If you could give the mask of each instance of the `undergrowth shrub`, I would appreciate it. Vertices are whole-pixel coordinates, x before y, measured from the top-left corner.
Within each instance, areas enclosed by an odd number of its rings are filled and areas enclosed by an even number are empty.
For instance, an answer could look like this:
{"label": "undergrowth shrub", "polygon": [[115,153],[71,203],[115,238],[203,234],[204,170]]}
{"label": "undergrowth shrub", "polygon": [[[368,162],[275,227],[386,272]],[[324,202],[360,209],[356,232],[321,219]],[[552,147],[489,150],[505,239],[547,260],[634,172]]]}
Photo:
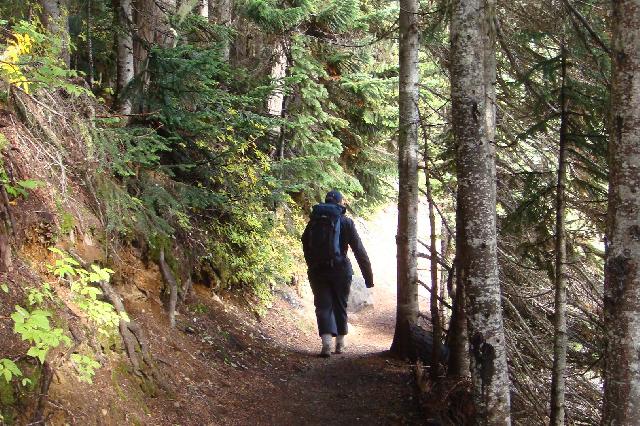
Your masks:
{"label": "undergrowth shrub", "polygon": [[[35,23],[21,20],[4,30],[11,35],[0,46],[0,77],[14,87],[27,93],[35,92],[39,89],[63,89],[67,92],[75,95],[84,94],[92,96],[91,92],[85,88],[71,82],[70,79],[80,76],[79,72],[66,68],[61,59],[61,52],[63,48],[62,40],[58,37],[48,33]],[[8,27],[8,21],[0,19],[0,27]]]}

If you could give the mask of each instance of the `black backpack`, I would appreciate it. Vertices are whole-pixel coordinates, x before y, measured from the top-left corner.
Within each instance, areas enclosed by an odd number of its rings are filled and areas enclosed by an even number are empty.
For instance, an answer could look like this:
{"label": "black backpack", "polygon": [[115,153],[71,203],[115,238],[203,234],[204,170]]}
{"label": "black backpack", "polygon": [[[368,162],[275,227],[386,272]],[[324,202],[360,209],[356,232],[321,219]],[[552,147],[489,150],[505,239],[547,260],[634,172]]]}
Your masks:
{"label": "black backpack", "polygon": [[340,229],[341,217],[344,211],[342,206],[336,204],[326,203],[314,205],[310,220],[302,236],[303,249],[306,262],[309,269],[328,268],[333,268],[335,263],[342,258],[340,247]]}

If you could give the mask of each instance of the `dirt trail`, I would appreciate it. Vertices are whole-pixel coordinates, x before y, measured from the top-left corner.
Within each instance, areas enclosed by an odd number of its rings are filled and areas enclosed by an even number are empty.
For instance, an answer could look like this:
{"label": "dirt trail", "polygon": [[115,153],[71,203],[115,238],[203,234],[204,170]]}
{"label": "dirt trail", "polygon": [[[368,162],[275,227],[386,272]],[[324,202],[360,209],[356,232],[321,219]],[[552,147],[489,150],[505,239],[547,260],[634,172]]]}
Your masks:
{"label": "dirt trail", "polygon": [[303,300],[304,306],[297,309],[290,317],[286,319],[286,309],[293,309],[287,302],[279,301],[276,305],[274,315],[263,327],[264,333],[273,339],[274,359],[284,360],[281,364],[264,369],[262,373],[269,383],[266,387],[260,386],[245,388],[237,398],[245,403],[244,410],[233,412],[245,414],[236,418],[226,417],[225,424],[312,425],[423,425],[419,407],[415,399],[412,373],[407,363],[390,357],[387,351],[392,340],[395,300],[387,289],[377,287],[374,298],[379,304],[372,308],[350,316],[350,329],[347,352],[340,355],[333,355],[328,359],[318,357],[320,342],[316,333],[312,307],[307,296]]}
{"label": "dirt trail", "polygon": [[[310,290],[306,288],[301,299],[293,302],[302,304],[295,309],[281,304],[276,306],[274,321],[287,309],[294,309],[287,328],[281,323],[270,323],[266,328],[287,359],[284,369],[275,372],[275,387],[259,397],[261,401],[249,411],[255,424],[302,425],[415,425],[424,424],[414,392],[413,378],[408,363],[389,357],[388,350],[392,341],[395,319],[395,258],[393,254],[394,226],[388,226],[396,220],[386,212],[382,212],[369,223],[359,223],[358,227],[373,263],[376,285],[373,291],[374,307],[349,315],[350,330],[347,340],[347,351],[340,355],[333,355],[328,359],[318,358],[320,343],[315,326],[315,317]],[[237,419],[238,424],[251,424],[251,418]],[[292,323],[298,328],[297,332],[289,332]]]}

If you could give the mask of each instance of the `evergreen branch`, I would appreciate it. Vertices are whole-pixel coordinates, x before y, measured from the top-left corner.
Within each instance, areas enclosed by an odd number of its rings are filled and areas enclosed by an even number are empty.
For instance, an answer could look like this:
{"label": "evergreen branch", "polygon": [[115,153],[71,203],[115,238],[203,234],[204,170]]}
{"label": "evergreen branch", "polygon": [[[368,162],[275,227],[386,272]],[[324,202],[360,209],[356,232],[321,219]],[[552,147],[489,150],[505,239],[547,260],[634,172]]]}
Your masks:
{"label": "evergreen branch", "polygon": [[594,30],[585,17],[577,10],[574,7],[569,0],[563,0],[563,2],[566,6],[575,16],[582,24],[596,43],[608,54],[611,55],[611,49],[606,44]]}

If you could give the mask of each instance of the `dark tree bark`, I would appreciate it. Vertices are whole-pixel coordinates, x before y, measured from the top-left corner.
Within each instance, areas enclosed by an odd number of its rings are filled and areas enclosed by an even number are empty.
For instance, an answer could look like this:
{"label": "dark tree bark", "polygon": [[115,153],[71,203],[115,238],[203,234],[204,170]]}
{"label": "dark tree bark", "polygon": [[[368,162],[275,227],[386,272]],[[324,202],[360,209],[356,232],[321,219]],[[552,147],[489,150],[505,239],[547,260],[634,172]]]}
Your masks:
{"label": "dark tree bark", "polygon": [[[447,345],[449,348],[449,361],[447,367],[447,376],[452,377],[465,377],[469,376],[469,349],[467,327],[467,317],[465,305],[464,282],[460,274],[460,263],[457,258],[454,261],[455,285],[452,289],[453,308],[451,311],[451,318],[449,321],[449,331],[447,335]],[[459,229],[456,232],[456,248],[462,244],[459,236],[462,234]]]}
{"label": "dark tree bark", "polygon": [[556,196],[556,227],[555,250],[556,254],[555,267],[555,305],[554,328],[554,360],[552,374],[551,403],[551,415],[550,424],[559,426],[564,425],[565,411],[565,377],[567,350],[567,320],[566,316],[567,302],[566,288],[567,282],[567,264],[565,218],[566,203],[565,192],[567,173],[567,149],[568,109],[568,100],[566,96],[566,49],[563,41],[561,48],[561,88],[560,93],[561,121],[560,126],[557,183]]}
{"label": "dark tree bark", "polygon": [[495,425],[510,424],[510,400],[505,341],[502,316],[500,285],[498,278],[495,190],[495,158],[487,127],[487,85],[487,57],[496,53],[485,51],[493,48],[486,45],[484,34],[487,4],[482,0],[454,0],[451,27],[451,77],[453,132],[456,142],[456,164],[457,168],[459,229],[463,234],[457,252],[460,276],[463,283],[466,300],[471,355],[470,364],[474,399],[480,424]]}
{"label": "dark tree bark", "polygon": [[91,29],[93,25],[93,21],[91,12],[92,4],[91,0],[87,0],[86,4],[87,22],[87,29],[86,33],[87,41],[87,50],[88,64],[87,81],[89,88],[93,89],[94,77],[94,66],[93,45]]}
{"label": "dark tree bark", "polygon": [[397,306],[395,330],[391,351],[402,357],[408,356],[410,349],[410,326],[416,323],[418,314],[416,244],[417,230],[418,182],[418,159],[417,146],[419,115],[418,110],[419,88],[418,56],[419,46],[418,12],[419,6],[418,0],[400,0],[400,41],[399,64],[400,68],[399,87],[399,152],[398,156],[399,182],[397,248]]}
{"label": "dark tree bark", "polygon": [[609,200],[604,292],[604,319],[607,343],[605,354],[603,425],[640,425],[640,368],[638,358],[640,351],[640,226],[638,220],[640,213],[640,94],[640,5],[638,0],[613,0],[613,27],[612,46],[613,78],[611,98],[611,134],[609,158]]}
{"label": "dark tree bark", "polygon": [[428,215],[430,231],[430,243],[429,247],[430,263],[430,276],[431,280],[430,293],[430,310],[432,327],[433,343],[430,362],[431,366],[430,375],[433,380],[437,380],[440,374],[440,355],[442,339],[442,328],[438,298],[439,294],[438,269],[438,262],[437,239],[435,213],[435,205],[430,177],[430,163],[428,140],[427,133],[423,125],[424,143],[424,170],[427,200],[428,206]]}
{"label": "dark tree bark", "polygon": [[45,425],[45,417],[44,415],[48,399],[48,394],[54,372],[49,362],[45,361],[42,366],[40,381],[40,386],[37,405],[32,420],[32,425]]}

